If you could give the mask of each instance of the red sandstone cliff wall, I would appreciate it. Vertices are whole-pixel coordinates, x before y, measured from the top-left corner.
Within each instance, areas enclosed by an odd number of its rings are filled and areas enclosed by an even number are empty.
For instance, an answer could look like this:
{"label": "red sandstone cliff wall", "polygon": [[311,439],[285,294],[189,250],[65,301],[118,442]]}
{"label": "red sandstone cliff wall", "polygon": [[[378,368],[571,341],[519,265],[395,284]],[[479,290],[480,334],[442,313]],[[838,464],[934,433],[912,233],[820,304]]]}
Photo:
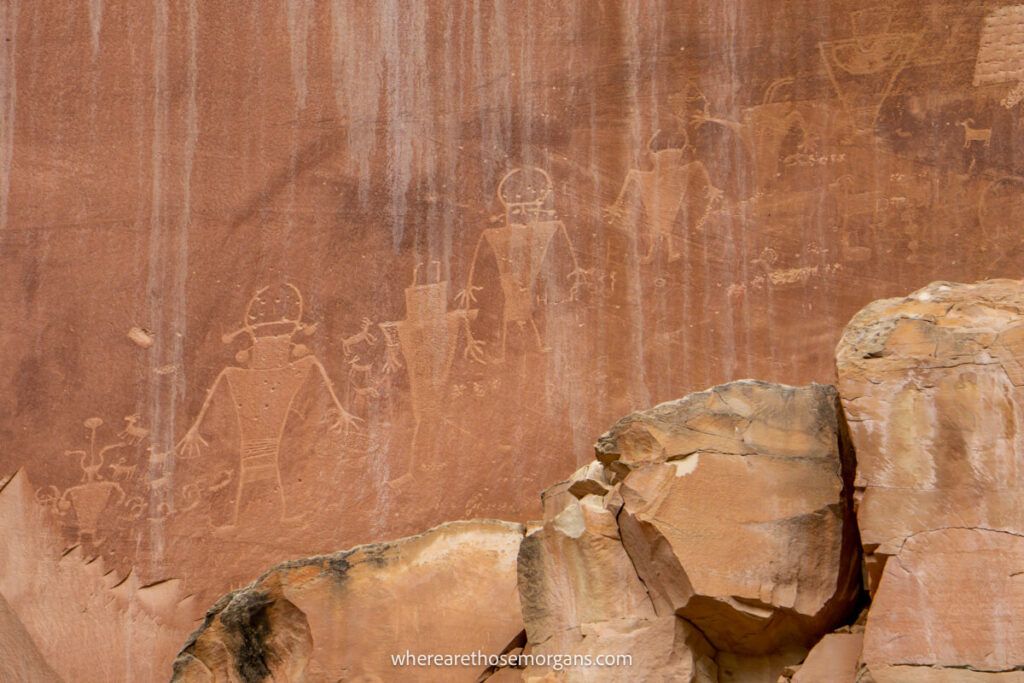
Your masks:
{"label": "red sandstone cliff wall", "polygon": [[141,586],[178,578],[200,606],[276,561],[407,534],[450,519],[484,516],[523,520],[533,512],[536,492],[589,460],[593,435],[624,413],[732,379],[751,376],[793,384],[833,380],[831,351],[846,320],[867,302],[932,282],[1019,275],[1022,240],[1021,110],[1015,87],[1024,70],[1019,44],[1023,10],[1010,2],[892,2],[876,7],[844,1],[429,3],[278,1],[258,4],[94,0],[77,4],[2,0],[0,18],[0,481],[20,470],[66,547],[80,543],[85,558],[100,556],[115,582],[131,571]]}

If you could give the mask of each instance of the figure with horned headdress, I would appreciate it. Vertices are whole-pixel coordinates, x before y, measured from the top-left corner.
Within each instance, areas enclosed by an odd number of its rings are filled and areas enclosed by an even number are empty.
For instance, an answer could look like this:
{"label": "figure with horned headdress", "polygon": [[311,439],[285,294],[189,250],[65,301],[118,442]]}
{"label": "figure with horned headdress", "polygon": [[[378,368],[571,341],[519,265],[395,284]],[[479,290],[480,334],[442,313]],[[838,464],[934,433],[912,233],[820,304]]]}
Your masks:
{"label": "figure with horned headdress", "polygon": [[312,334],[316,326],[302,322],[304,303],[300,291],[288,283],[259,289],[248,303],[242,327],[221,338],[227,344],[243,334],[248,336],[251,346],[235,355],[241,365],[224,368],[215,379],[192,426],[176,447],[184,459],[196,458],[208,444],[202,435],[203,421],[220,388],[226,390],[237,422],[239,437],[239,466],[231,525],[237,523],[241,501],[248,488],[260,484],[271,484],[278,493],[282,517],[286,516],[286,503],[279,459],[281,442],[293,403],[303,387],[312,381],[325,389],[331,404],[332,421],[330,427],[333,432],[346,433],[354,428],[358,419],[345,410],[323,365],[305,346],[294,341],[295,334]]}

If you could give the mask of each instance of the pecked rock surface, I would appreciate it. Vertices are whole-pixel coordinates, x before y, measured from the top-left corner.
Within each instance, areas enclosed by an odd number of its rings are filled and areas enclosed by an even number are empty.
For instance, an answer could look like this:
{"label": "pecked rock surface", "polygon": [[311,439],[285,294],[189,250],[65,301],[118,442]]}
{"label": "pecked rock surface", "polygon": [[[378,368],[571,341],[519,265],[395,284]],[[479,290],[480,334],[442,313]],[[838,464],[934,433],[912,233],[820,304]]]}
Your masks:
{"label": "pecked rock surface", "polygon": [[438,681],[475,678],[485,665],[469,668],[403,668],[394,666],[390,655],[474,653],[497,654],[523,629],[516,587],[516,558],[524,527],[505,522],[479,520],[445,524],[422,534],[390,543],[362,546],[343,552],[279,565],[243,589],[225,595],[210,609],[202,626],[191,637],[174,664],[175,683],[238,681],[395,681],[399,680]]}
{"label": "pecked rock surface", "polygon": [[863,662],[876,681],[1019,680],[1024,676],[1024,631],[1018,618],[1024,608],[1024,479],[1021,474],[1024,426],[1024,283],[1008,280],[993,280],[970,285],[937,282],[906,297],[874,302],[853,318],[836,350],[840,392],[857,453],[857,516],[864,546],[866,577],[874,597],[866,625]]}
{"label": "pecked rock surface", "polygon": [[744,380],[728,384],[622,418],[597,444],[598,456],[614,474],[623,503],[619,518],[624,545],[660,613],[674,613],[695,624],[716,648],[743,655],[767,655],[788,644],[807,647],[850,611],[858,594],[856,535],[844,485],[844,475],[853,468],[849,453],[842,442],[835,389],[823,385],[791,387]]}

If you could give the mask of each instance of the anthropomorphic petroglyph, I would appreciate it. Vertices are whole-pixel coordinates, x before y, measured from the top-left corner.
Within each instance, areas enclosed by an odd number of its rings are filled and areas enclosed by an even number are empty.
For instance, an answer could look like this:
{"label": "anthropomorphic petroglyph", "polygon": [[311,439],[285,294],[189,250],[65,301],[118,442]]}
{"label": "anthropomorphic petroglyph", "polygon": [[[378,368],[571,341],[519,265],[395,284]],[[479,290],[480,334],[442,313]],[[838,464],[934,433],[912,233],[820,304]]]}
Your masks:
{"label": "anthropomorphic petroglyph", "polygon": [[[408,471],[396,479],[403,480],[410,476],[413,468],[417,463],[412,460],[419,454],[420,436],[426,421],[436,422],[441,419],[450,372],[462,333],[466,336],[464,355],[467,359],[482,360],[482,342],[474,339],[469,322],[477,316],[477,309],[464,309],[448,310],[449,282],[442,279],[440,262],[434,261],[425,276],[425,282],[420,283],[421,266],[417,265],[413,273],[413,283],[405,289],[406,319],[381,324],[387,347],[391,347],[391,340],[397,340],[408,374],[415,425],[411,444]],[[391,365],[394,371],[403,366],[396,358]]]}
{"label": "anthropomorphic petroglyph", "polygon": [[[108,453],[127,446],[121,441],[97,449],[97,432],[103,422],[99,417],[86,419],[83,424],[90,431],[89,449],[65,451],[66,455],[78,457],[83,474],[82,482],[67,489],[62,493],[53,485],[36,492],[37,500],[60,516],[72,511],[79,542],[89,540],[96,545],[104,540],[98,537],[98,528],[105,511],[112,505],[116,506],[125,502],[126,493],[119,483],[106,479],[102,473]],[[119,462],[124,463],[124,457]]]}
{"label": "anthropomorphic petroglyph", "polygon": [[850,12],[853,36],[849,38],[819,43],[819,49],[828,77],[844,108],[851,117],[854,126],[859,132],[872,131],[884,104],[892,92],[898,78],[915,52],[923,34],[919,32],[900,32],[891,30],[894,14],[893,10],[881,6]]}
{"label": "anthropomorphic petroglyph", "polygon": [[509,326],[514,323],[522,330],[529,326],[533,333],[538,351],[547,351],[535,318],[535,286],[544,266],[549,247],[557,234],[564,238],[574,267],[567,277],[570,283],[570,300],[576,299],[587,282],[587,272],[579,266],[568,231],[553,207],[553,185],[548,174],[540,168],[526,167],[510,170],[498,183],[497,196],[504,209],[505,224],[501,227],[484,229],[475,247],[465,288],[458,293],[456,300],[467,311],[476,300],[476,293],[481,288],[474,285],[474,274],[482,247],[486,242],[496,259],[504,302],[501,337],[501,350],[497,362],[505,361]]}
{"label": "anthropomorphic petroglyph", "polygon": [[250,487],[259,484],[270,484],[277,492],[282,517],[286,517],[287,506],[279,461],[281,440],[296,396],[308,382],[315,382],[329,399],[334,414],[330,428],[333,433],[344,434],[356,428],[358,419],[344,408],[324,367],[316,356],[294,341],[295,335],[310,332],[312,325],[303,322],[304,302],[301,293],[295,286],[287,283],[258,290],[248,304],[241,329],[223,336],[224,344],[244,335],[250,342],[250,346],[235,356],[242,365],[224,368],[213,382],[194,422],[175,449],[185,459],[198,457],[209,444],[203,436],[204,419],[213,401],[221,400],[231,407],[236,418],[240,437],[238,445],[238,473],[231,525],[237,524],[240,506]]}
{"label": "anthropomorphic petroglyph", "polygon": [[683,161],[687,158],[686,143],[681,140],[664,142],[662,146],[655,147],[660,131],[652,136],[648,143],[651,170],[632,169],[628,171],[617,197],[605,211],[608,217],[621,223],[625,221],[628,203],[634,196],[638,197],[642,210],[643,230],[637,229],[636,234],[642,240],[646,238],[647,246],[640,260],[646,265],[654,262],[662,245],[666,248],[668,262],[678,261],[682,255],[676,244],[675,227],[679,215],[692,197],[693,178],[697,178],[703,189],[702,207],[691,229],[698,230],[703,227],[715,205],[722,198],[722,191],[714,186],[703,163],[698,160]]}

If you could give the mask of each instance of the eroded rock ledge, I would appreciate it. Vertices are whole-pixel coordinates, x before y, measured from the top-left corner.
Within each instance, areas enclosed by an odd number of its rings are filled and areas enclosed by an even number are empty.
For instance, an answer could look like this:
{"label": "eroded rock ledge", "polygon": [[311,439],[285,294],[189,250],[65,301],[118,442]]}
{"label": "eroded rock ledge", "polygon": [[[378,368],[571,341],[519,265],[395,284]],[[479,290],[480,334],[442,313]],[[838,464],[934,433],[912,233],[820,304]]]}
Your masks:
{"label": "eroded rock ledge", "polygon": [[[936,283],[905,298],[874,302],[853,319],[837,350],[838,389],[821,385],[794,387],[747,380],[726,384],[626,416],[597,441],[595,460],[542,494],[543,519],[527,527],[484,521],[451,523],[412,538],[278,566],[249,586],[218,601],[176,662],[174,681],[389,681],[393,680],[666,681],[749,683],[1024,681],[1024,539],[1021,473],[1024,469],[1024,283],[993,281],[972,285]],[[629,667],[550,666],[404,669],[393,666],[390,654],[413,653],[513,653],[587,656],[629,654]]]}

